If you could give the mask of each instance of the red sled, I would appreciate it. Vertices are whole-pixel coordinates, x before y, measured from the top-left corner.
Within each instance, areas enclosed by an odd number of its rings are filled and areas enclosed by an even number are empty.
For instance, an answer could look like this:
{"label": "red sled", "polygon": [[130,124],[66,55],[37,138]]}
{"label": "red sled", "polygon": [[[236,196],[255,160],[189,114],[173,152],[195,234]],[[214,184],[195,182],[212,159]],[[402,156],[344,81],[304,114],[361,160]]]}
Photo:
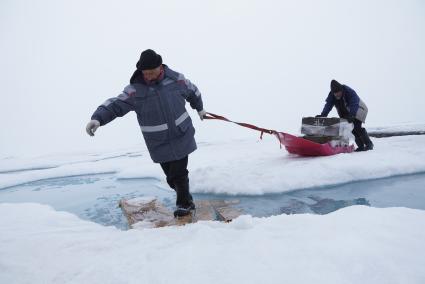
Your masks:
{"label": "red sled", "polygon": [[289,134],[282,132],[275,133],[281,144],[286,148],[289,153],[304,156],[328,156],[343,153],[350,153],[354,151],[354,145],[340,146],[332,146],[330,142],[322,144]]}

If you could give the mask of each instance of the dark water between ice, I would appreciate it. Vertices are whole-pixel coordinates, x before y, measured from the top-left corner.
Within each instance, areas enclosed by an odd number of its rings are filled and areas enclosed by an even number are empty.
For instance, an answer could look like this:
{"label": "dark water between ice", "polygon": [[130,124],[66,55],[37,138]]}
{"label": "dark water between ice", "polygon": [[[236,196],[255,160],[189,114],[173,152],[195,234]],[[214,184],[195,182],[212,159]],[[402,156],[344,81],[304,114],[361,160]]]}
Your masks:
{"label": "dark water between ice", "polygon": [[[255,216],[267,216],[281,214],[294,214],[303,213],[326,214],[344,207],[358,204],[376,207],[406,207],[425,210],[425,173],[409,175],[350,183],[328,187],[304,189],[284,193],[255,196],[233,196],[206,194],[194,194],[194,199],[222,199],[239,200],[237,207],[242,208],[245,213]],[[153,179],[141,179],[117,180],[111,175],[96,175],[94,176],[82,176],[43,180],[0,190],[0,202],[35,202],[50,205],[57,210],[67,211],[75,214],[84,219],[93,221],[105,225],[111,225],[121,229],[127,229],[127,223],[117,205],[120,199],[142,196],[156,196],[164,202],[168,207],[172,208],[175,200],[174,192],[168,189],[161,188],[159,183]]]}

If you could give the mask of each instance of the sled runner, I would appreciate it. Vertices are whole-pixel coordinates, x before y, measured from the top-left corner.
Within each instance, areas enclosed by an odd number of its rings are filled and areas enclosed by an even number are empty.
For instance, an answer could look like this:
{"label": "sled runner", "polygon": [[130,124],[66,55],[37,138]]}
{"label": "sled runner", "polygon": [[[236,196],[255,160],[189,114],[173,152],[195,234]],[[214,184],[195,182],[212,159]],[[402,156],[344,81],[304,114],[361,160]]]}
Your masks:
{"label": "sled runner", "polygon": [[153,228],[169,226],[177,226],[204,220],[229,222],[242,214],[241,210],[231,206],[238,203],[238,201],[214,200],[203,200],[195,201],[196,209],[189,215],[182,217],[175,218],[172,211],[165,206],[155,198],[149,198],[141,197],[143,198],[123,199],[118,202],[127,220],[130,228],[145,227]]}

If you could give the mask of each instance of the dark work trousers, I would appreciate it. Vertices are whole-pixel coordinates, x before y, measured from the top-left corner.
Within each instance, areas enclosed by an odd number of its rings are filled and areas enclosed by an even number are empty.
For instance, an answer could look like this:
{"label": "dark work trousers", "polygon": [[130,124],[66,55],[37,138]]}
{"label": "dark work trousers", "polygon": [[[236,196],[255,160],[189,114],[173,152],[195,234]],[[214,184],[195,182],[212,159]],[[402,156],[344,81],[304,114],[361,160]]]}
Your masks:
{"label": "dark work trousers", "polygon": [[360,149],[364,149],[366,143],[364,140],[363,136],[364,128],[362,128],[362,121],[356,119],[355,118],[353,122],[354,128],[352,132],[355,137],[355,141],[357,145]]}
{"label": "dark work trousers", "polygon": [[[361,135],[362,129],[362,121],[358,120],[359,119],[354,119],[353,123],[354,127],[353,131],[352,132],[356,137]],[[355,134],[358,133],[358,135]]]}
{"label": "dark work trousers", "polygon": [[188,155],[186,157],[180,160],[173,161],[161,163],[160,164],[166,176],[167,182],[171,188],[175,190],[177,195],[176,202],[176,206],[186,206],[190,204],[193,199],[189,191],[189,180],[188,175],[189,171],[187,170],[188,160]]}

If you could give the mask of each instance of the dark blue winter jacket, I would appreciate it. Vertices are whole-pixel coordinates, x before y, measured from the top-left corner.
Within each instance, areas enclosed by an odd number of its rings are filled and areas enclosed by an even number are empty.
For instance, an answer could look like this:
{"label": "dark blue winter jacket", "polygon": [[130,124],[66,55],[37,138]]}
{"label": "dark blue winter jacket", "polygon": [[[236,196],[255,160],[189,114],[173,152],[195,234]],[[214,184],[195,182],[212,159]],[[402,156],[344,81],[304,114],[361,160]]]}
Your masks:
{"label": "dark blue winter jacket", "polygon": [[164,78],[155,84],[146,84],[142,76],[133,76],[130,83],[118,97],[109,99],[97,108],[91,118],[99,121],[101,126],[105,125],[117,117],[122,117],[130,111],[135,111],[145,141],[151,157],[154,162],[159,163],[178,160],[183,158],[194,151],[197,147],[194,137],[195,131],[190,117],[185,108],[185,102],[188,101],[193,109],[200,111],[203,109],[203,103],[199,89],[181,74],[172,70],[164,65]]}
{"label": "dark blue winter jacket", "polygon": [[326,117],[332,109],[335,106],[340,117],[345,118],[351,117],[356,118],[364,123],[367,115],[368,109],[364,102],[360,98],[355,91],[346,85],[342,85],[343,87],[343,94],[341,99],[337,99],[331,91],[326,99],[326,103],[322,111],[321,116]]}

